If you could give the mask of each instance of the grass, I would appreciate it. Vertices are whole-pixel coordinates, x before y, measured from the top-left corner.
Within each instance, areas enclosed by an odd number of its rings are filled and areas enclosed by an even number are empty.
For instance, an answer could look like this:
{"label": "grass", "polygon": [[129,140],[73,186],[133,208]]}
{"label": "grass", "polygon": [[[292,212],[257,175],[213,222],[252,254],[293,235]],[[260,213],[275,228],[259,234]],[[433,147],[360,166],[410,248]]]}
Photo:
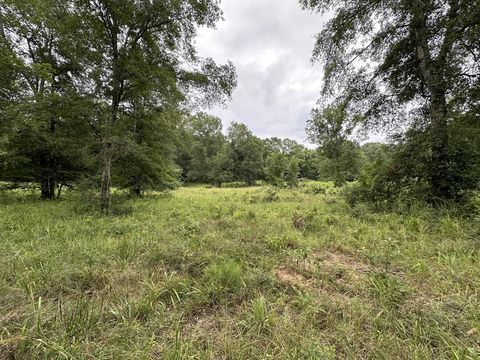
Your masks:
{"label": "grass", "polygon": [[465,219],[426,209],[417,209],[408,214],[373,213],[364,208],[350,209],[330,187],[320,184],[305,184],[294,190],[274,190],[266,187],[217,189],[202,187],[181,188],[168,195],[153,195],[127,202],[117,216],[102,216],[84,211],[72,193],[58,202],[40,202],[31,194],[4,193],[0,210],[0,359],[265,359],[396,358],[480,359],[480,218]]}

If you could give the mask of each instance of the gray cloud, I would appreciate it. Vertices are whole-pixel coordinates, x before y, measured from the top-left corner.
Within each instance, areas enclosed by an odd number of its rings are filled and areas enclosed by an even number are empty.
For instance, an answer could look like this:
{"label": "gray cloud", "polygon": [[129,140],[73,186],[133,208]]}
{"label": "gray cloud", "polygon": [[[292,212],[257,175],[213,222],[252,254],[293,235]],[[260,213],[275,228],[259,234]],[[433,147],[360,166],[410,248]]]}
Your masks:
{"label": "gray cloud", "polygon": [[324,22],[322,15],[310,13],[301,9],[298,0],[222,0],[225,21],[220,22],[215,30],[209,29],[200,29],[197,44],[200,56],[212,57],[218,62],[233,61],[237,69],[238,77],[238,86],[231,101],[226,108],[214,108],[209,112],[222,118],[225,126],[234,121],[244,122],[256,134],[262,137],[278,136],[292,138],[305,144],[305,124],[311,109],[319,96],[322,80],[322,67],[318,64],[312,65],[310,60],[314,42],[314,35],[319,32]]}

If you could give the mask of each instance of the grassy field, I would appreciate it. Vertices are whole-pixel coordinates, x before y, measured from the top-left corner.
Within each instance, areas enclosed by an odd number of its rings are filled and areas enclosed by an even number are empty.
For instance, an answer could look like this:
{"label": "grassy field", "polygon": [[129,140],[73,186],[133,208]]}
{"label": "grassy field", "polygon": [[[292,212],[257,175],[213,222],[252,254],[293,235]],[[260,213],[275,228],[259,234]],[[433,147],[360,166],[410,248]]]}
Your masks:
{"label": "grassy field", "polygon": [[297,190],[275,190],[264,187],[219,189],[200,187],[182,188],[167,195],[148,196],[138,200],[128,200],[115,215],[103,216],[85,212],[85,206],[70,194],[58,202],[39,202],[31,196],[4,194],[0,210],[0,359],[331,359],[335,358],[416,359],[480,359],[480,218],[464,219],[426,209],[413,210],[408,214],[374,213],[363,207],[350,209],[334,191],[321,184],[305,184]]}

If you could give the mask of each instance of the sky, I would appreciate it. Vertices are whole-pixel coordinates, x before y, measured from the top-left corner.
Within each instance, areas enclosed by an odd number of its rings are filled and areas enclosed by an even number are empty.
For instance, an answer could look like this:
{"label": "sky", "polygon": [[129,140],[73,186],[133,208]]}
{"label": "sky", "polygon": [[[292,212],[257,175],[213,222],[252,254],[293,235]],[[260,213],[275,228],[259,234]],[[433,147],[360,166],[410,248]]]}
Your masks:
{"label": "sky", "polygon": [[232,121],[245,123],[257,136],[290,138],[307,145],[305,131],[306,121],[319,96],[322,85],[322,64],[311,64],[311,57],[315,41],[314,37],[321,29],[326,19],[321,15],[302,10],[298,0],[222,0],[221,5],[224,12],[224,21],[219,22],[216,29],[200,29],[196,44],[200,56],[211,57],[218,63],[224,63],[229,60],[233,62],[237,70],[238,84],[231,101],[224,107],[213,107],[208,112],[221,118],[226,129]]}

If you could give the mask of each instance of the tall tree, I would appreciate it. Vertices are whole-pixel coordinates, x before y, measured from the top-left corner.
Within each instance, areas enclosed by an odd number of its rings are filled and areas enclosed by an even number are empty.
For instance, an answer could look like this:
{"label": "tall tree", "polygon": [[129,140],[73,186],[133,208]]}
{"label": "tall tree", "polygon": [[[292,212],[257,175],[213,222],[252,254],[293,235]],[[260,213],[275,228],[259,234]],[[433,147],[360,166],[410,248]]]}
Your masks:
{"label": "tall tree", "polygon": [[190,124],[191,140],[191,167],[188,172],[188,180],[194,182],[204,182],[219,186],[224,182],[231,178],[231,160],[228,153],[228,145],[222,131],[222,121],[218,118],[204,113],[200,113],[191,118]]}
{"label": "tall tree", "polygon": [[298,179],[300,174],[299,159],[290,154],[283,154],[279,152],[272,152],[266,158],[265,173],[266,181],[272,185],[282,187],[286,185],[290,187],[298,186]]}
{"label": "tall tree", "polygon": [[319,164],[320,158],[317,150],[305,149],[303,153],[303,158],[299,165],[300,167],[300,177],[313,180],[317,180],[319,176]]}
{"label": "tall tree", "polygon": [[341,185],[347,181],[352,180],[358,175],[360,164],[360,155],[358,145],[348,139],[351,135],[353,131],[354,121],[349,118],[346,110],[348,103],[341,102],[335,105],[328,106],[322,109],[313,109],[312,116],[307,125],[307,133],[310,141],[318,145],[320,154],[324,157],[324,161],[320,163],[320,176],[324,179],[334,180],[337,186]]}
{"label": "tall tree", "polygon": [[[329,11],[334,15],[318,36],[313,56],[325,64],[325,79],[324,96],[334,96],[341,95],[350,99],[349,111],[361,114],[367,126],[377,126],[401,122],[403,126],[407,124],[401,110],[415,109],[425,116],[408,117],[412,121],[423,126],[430,138],[429,177],[434,197],[446,199],[455,196],[454,169],[449,151],[449,134],[448,125],[454,113],[468,111],[474,103],[478,103],[478,90],[480,79],[480,5],[479,1],[459,0],[357,0],[345,2],[330,0],[299,0],[304,7],[322,12]],[[426,123],[420,124],[426,118]]]}
{"label": "tall tree", "polygon": [[297,185],[300,174],[300,166],[305,160],[305,147],[290,139],[283,139],[272,137],[264,140],[265,156],[265,172],[266,180],[271,184],[275,186],[283,186],[287,185],[292,187]]}
{"label": "tall tree", "polygon": [[246,125],[233,122],[228,130],[228,138],[231,149],[231,153],[233,164],[233,172],[236,179],[243,181],[249,186],[254,185],[256,180],[260,179],[263,175],[264,157],[264,145],[261,139],[253,135]]}
{"label": "tall tree", "polygon": [[292,155],[300,157],[302,156],[302,153],[305,149],[305,147],[298,143],[294,140],[290,139],[282,139],[275,137],[271,137],[273,138],[268,138],[264,140],[265,146],[265,152],[276,152],[284,154]]}
{"label": "tall tree", "polygon": [[193,43],[198,26],[213,27],[222,15],[217,1],[209,0],[198,1],[156,0],[76,0],[76,4],[81,11],[84,22],[84,31],[90,34],[90,83],[89,87],[98,98],[99,117],[96,125],[101,145],[101,206],[104,211],[109,209],[112,162],[125,136],[123,118],[138,98],[138,90],[158,109],[162,109],[166,105],[186,103],[187,98],[196,105],[221,101],[229,97],[235,84],[235,72],[232,64],[218,66],[210,59],[201,59],[197,56]]}
{"label": "tall tree", "polygon": [[0,55],[1,59],[0,72],[2,109],[0,115],[4,124],[7,151],[4,160],[4,180],[15,180],[40,182],[42,199],[53,199],[58,184],[68,182],[75,178],[83,167],[81,157],[79,140],[83,138],[84,130],[80,124],[80,106],[75,106],[83,101],[77,92],[75,86],[75,78],[79,75],[81,67],[77,59],[77,49],[72,44],[78,40],[75,29],[79,21],[67,2],[56,0],[21,1],[5,0],[0,5]]}

